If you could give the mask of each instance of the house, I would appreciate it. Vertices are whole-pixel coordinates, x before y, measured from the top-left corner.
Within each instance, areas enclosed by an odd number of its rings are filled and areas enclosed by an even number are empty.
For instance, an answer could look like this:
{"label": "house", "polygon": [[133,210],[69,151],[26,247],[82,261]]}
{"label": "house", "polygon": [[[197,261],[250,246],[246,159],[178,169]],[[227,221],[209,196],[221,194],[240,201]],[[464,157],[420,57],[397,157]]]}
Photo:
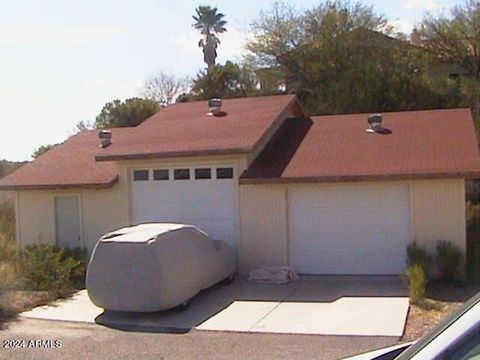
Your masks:
{"label": "house", "polygon": [[163,109],[137,127],[113,129],[110,145],[101,148],[97,130],[77,134],[0,181],[0,190],[14,191],[17,217],[17,240],[20,246],[43,242],[73,247],[82,246],[92,249],[101,234],[123,226],[152,221],[193,223],[215,238],[224,240],[236,249],[239,271],[243,273],[262,264],[292,264],[303,274],[397,274],[405,272],[406,245],[414,241],[433,251],[437,240],[447,239],[466,252],[465,179],[480,176],[480,157],[471,114],[468,109],[458,109],[387,113],[381,114],[382,126],[389,132],[369,131],[368,114],[306,117],[296,97],[292,95],[275,96],[224,100],[220,116],[209,114],[208,102],[192,102],[175,104]]}

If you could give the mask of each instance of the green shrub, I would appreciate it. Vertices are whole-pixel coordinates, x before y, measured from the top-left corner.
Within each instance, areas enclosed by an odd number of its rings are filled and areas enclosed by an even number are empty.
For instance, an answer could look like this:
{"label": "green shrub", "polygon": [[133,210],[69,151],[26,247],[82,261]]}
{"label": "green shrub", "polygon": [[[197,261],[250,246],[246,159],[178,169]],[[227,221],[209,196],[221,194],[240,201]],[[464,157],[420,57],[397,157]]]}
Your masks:
{"label": "green shrub", "polygon": [[462,255],[461,251],[455,245],[448,241],[444,240],[437,241],[436,250],[436,261],[440,275],[442,280],[447,281],[453,281],[458,279],[459,272],[459,268],[461,263]]}
{"label": "green shrub", "polygon": [[2,234],[9,240],[15,240],[15,212],[13,204],[9,201],[0,202],[0,234]]}
{"label": "green shrub", "polygon": [[6,290],[11,289],[17,283],[17,279],[15,265],[13,262],[0,262],[0,297],[5,291]]}
{"label": "green shrub", "polygon": [[432,260],[425,249],[415,243],[412,243],[407,246],[407,259],[406,261],[409,268],[415,265],[419,265],[422,267],[425,274],[428,278],[430,271]]}
{"label": "green shrub", "polygon": [[14,261],[16,257],[17,253],[17,247],[15,241],[7,238],[6,236],[1,233],[0,234],[0,262]]}
{"label": "green shrub", "polygon": [[50,245],[43,244],[39,245],[29,245],[20,251],[18,265],[21,276],[25,287],[30,290],[48,291],[53,297],[63,297],[68,295],[76,289],[76,282],[81,274],[85,274],[85,263],[72,256],[71,250],[63,249]]}
{"label": "green shrub", "polygon": [[466,205],[466,217],[467,227],[472,227],[476,229],[480,229],[480,205],[478,204],[472,204],[471,202],[467,202]]}
{"label": "green shrub", "polygon": [[419,264],[415,264],[409,267],[407,271],[407,275],[409,284],[410,296],[410,302],[414,304],[421,304],[425,298],[426,294],[428,279],[423,266]]}
{"label": "green shrub", "polygon": [[467,254],[466,263],[467,271],[469,279],[480,283],[480,205],[467,202],[466,207],[467,229]]}
{"label": "green shrub", "polygon": [[0,233],[0,295],[7,289],[11,288],[16,282],[15,262],[16,262],[17,251],[16,244],[14,240],[7,239],[7,237]]}
{"label": "green shrub", "polygon": [[85,283],[86,271],[88,263],[88,252],[86,248],[77,247],[72,249],[68,248],[64,248],[64,256],[68,258],[69,256],[77,261],[77,265],[72,269],[71,282],[75,288],[85,288]]}

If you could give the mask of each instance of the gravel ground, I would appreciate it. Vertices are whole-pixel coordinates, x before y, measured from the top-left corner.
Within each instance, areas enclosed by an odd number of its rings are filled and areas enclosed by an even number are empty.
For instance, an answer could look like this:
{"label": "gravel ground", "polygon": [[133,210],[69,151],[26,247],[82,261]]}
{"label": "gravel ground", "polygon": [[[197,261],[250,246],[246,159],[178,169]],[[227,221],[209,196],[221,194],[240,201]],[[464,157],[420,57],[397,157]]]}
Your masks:
{"label": "gravel ground", "polygon": [[401,341],[412,341],[417,339],[429,332],[440,322],[461,307],[463,303],[476,294],[480,289],[480,285],[473,285],[465,286],[441,284],[443,283],[433,282],[430,287],[427,298],[422,305],[411,305],[409,312],[404,335]]}
{"label": "gravel ground", "polygon": [[[0,340],[2,344],[0,351],[0,359],[20,359],[24,360],[35,359],[147,359],[339,359],[359,353],[391,345],[397,342],[397,338],[300,335],[257,334],[197,331],[182,335],[151,333],[125,332],[89,324],[24,319],[9,325],[7,329],[0,332]],[[60,341],[62,346],[54,348],[37,348],[44,346],[58,346],[55,340]],[[18,348],[4,349],[5,343],[18,346]],[[28,340],[53,340],[49,342],[37,343]],[[38,346],[30,348],[21,348],[21,346]],[[8,342],[17,339],[17,343]]]}

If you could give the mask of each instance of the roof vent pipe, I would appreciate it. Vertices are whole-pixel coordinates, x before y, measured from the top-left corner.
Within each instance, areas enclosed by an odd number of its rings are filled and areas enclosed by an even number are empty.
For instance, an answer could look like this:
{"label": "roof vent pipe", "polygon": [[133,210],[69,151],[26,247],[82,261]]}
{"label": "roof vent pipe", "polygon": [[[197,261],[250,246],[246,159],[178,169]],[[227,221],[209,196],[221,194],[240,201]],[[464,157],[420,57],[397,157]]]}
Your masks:
{"label": "roof vent pipe", "polygon": [[222,99],[220,98],[213,98],[208,101],[209,113],[206,114],[209,116],[217,116],[221,114],[223,112],[221,111],[222,105]]}
{"label": "roof vent pipe", "polygon": [[109,130],[101,130],[98,135],[100,139],[101,144],[99,145],[103,148],[104,148],[108,147],[112,142],[111,140],[112,138],[112,132]]}
{"label": "roof vent pipe", "polygon": [[374,115],[370,115],[367,120],[371,128],[366,131],[370,130],[372,130],[368,132],[375,132],[381,128],[382,121],[383,119],[381,114],[372,114]]}
{"label": "roof vent pipe", "polygon": [[391,130],[382,126],[382,124],[383,118],[381,114],[374,114],[369,116],[367,120],[370,126],[371,127],[366,130],[366,132],[370,133],[385,134],[391,134],[392,132]]}

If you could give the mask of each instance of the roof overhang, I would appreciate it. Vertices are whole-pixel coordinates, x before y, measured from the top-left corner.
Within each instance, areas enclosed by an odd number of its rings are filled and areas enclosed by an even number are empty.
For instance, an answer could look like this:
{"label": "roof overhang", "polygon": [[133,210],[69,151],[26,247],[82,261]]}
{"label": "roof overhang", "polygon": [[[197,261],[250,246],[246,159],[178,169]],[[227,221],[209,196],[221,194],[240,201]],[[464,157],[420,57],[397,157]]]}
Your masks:
{"label": "roof overhang", "polygon": [[328,176],[316,176],[294,177],[264,178],[240,178],[240,184],[279,184],[302,183],[323,183],[346,182],[375,181],[394,181],[440,179],[456,178],[471,179],[475,179],[480,178],[480,171],[472,171],[468,172],[449,172],[427,173],[396,174],[376,175],[350,175]]}
{"label": "roof overhang", "polygon": [[229,149],[212,149],[197,151],[179,151],[171,152],[149,153],[125,154],[116,154],[96,155],[94,159],[98,162],[110,161],[133,160],[158,159],[165,158],[190,157],[201,156],[229,155],[236,155],[248,153],[252,150],[248,148],[231,148]]}
{"label": "roof overhang", "polygon": [[80,189],[96,189],[109,188],[116,184],[119,180],[119,176],[117,174],[110,182],[106,183],[94,183],[62,184],[49,184],[17,185],[0,185],[0,191],[28,190],[57,190]]}

